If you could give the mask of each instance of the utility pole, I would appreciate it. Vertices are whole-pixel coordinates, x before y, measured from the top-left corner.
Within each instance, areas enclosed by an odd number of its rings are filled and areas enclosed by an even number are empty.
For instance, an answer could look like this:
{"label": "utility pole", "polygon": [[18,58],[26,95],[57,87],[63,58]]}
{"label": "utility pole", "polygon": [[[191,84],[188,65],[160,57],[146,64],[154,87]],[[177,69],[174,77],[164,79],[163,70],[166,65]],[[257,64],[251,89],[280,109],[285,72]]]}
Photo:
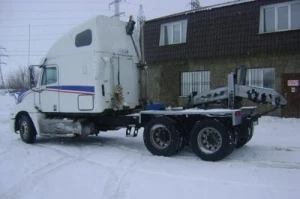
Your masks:
{"label": "utility pole", "polygon": [[29,28],[28,43],[28,68],[30,65],[30,51],[31,37],[31,26],[29,23]]}
{"label": "utility pole", "polygon": [[[122,2],[123,0],[115,0],[109,4],[109,9],[111,5],[114,4],[114,13],[115,13],[112,17],[118,18],[119,19],[121,15],[123,15],[126,13],[124,12],[120,12],[120,2]],[[124,2],[126,2],[126,0],[124,0]]]}
{"label": "utility pole", "polygon": [[137,19],[137,30],[140,34],[142,24],[144,23],[146,18],[145,19],[145,15],[143,9],[143,5],[140,5],[138,14]]}
{"label": "utility pole", "polygon": [[2,71],[2,65],[6,65],[6,63],[1,60],[2,57],[8,57],[8,55],[1,53],[1,50],[4,50],[5,52],[6,49],[0,46],[0,82],[1,86],[3,86],[5,89],[5,85]]}
{"label": "utility pole", "polygon": [[199,0],[191,0],[190,6],[191,4],[191,10],[199,9],[201,7],[200,4]]}

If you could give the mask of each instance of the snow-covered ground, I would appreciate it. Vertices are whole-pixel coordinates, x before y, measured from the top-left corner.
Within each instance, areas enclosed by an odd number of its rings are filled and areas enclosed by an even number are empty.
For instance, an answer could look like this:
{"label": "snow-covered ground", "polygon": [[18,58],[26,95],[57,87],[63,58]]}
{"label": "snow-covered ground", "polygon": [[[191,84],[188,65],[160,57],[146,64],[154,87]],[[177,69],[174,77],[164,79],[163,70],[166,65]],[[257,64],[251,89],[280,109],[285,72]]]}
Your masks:
{"label": "snow-covered ground", "polygon": [[206,198],[215,199],[225,198],[232,199],[236,198],[241,199],[300,199],[300,119],[285,119],[270,117],[262,117],[259,124],[255,129],[255,134],[252,140],[244,147],[233,152],[230,156],[219,162],[206,162],[196,157],[188,147],[177,155],[170,157],[159,157],[151,155],[143,144],[141,132],[137,138],[126,138],[124,130],[101,133],[98,137],[92,136],[85,139],[71,138],[43,138],[39,137],[34,145],[29,145],[22,142],[19,136],[11,132],[9,125],[9,110],[14,104],[14,99],[9,96],[0,95],[0,199],[13,198],[39,199],[46,198],[52,199],[57,198],[88,199],[92,198],[103,199],[148,199]]}

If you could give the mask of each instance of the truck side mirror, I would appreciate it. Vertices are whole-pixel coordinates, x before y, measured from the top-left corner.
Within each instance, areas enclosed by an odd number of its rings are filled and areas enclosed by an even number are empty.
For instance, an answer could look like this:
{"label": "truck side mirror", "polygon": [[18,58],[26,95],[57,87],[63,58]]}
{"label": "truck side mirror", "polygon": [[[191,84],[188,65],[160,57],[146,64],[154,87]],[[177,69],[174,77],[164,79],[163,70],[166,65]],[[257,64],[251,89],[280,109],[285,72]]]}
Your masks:
{"label": "truck side mirror", "polygon": [[29,70],[29,79],[30,89],[35,87],[37,82],[37,75],[39,75],[35,72],[35,68],[37,67],[41,67],[38,65],[30,65]]}

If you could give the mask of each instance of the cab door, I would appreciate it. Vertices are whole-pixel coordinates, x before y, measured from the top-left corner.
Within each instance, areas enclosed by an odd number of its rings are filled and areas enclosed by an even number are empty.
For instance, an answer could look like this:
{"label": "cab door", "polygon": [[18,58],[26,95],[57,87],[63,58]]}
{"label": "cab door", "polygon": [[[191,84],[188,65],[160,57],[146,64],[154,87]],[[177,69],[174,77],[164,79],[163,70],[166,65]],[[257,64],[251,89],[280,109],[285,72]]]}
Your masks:
{"label": "cab door", "polygon": [[40,83],[39,88],[37,89],[39,97],[39,100],[36,100],[36,102],[39,102],[38,108],[43,112],[59,112],[60,108],[59,107],[59,91],[58,72],[57,67],[54,65],[48,65],[43,68],[42,73],[42,77]]}

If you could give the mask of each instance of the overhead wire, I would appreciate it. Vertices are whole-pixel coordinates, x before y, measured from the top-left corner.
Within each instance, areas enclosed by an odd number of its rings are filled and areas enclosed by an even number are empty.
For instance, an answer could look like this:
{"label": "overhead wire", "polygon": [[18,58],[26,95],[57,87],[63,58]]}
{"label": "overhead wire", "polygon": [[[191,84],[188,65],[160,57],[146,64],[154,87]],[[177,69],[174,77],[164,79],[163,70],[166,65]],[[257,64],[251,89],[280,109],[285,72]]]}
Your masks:
{"label": "overhead wire", "polygon": [[[26,42],[24,41],[28,42],[28,38],[27,40],[23,39],[25,40],[20,40],[16,39],[18,40],[0,40],[0,42],[21,42],[23,41]],[[49,40],[47,41],[53,40],[57,39],[56,38],[52,38],[52,39],[30,39],[31,43],[33,41],[46,41]]]}
{"label": "overhead wire", "polygon": [[[0,35],[0,39],[2,37],[6,38],[10,38],[13,37],[11,38],[18,37],[28,37],[28,34],[23,34],[21,35]],[[47,34],[31,34],[32,37],[37,36],[50,36],[54,35],[58,36],[64,34],[62,33],[52,33],[54,34],[49,33]]]}
{"label": "overhead wire", "polygon": [[22,18],[18,19],[14,18],[0,18],[0,22],[1,20],[6,21],[19,21],[17,20],[23,21],[28,20],[26,21],[33,20],[33,21],[40,20],[58,20],[65,19],[63,20],[78,19],[86,19],[90,17],[75,17],[77,18],[72,17],[68,18],[62,17],[58,17],[56,18],[34,18],[36,19],[32,18],[31,19],[29,18],[30,19]]}
{"label": "overhead wire", "polygon": [[[31,27],[48,27],[63,26],[69,26],[78,25],[76,24],[52,24],[48,25],[31,25]],[[17,25],[15,26],[0,26],[2,28],[20,28],[27,27],[28,29],[28,25]]]}
{"label": "overhead wire", "polygon": [[[28,52],[28,50],[10,50],[5,52],[9,53],[22,52]],[[46,51],[36,51],[32,50],[29,52],[48,52]]]}
{"label": "overhead wire", "polygon": [[[28,54],[11,54],[8,56],[13,57],[21,57],[25,56],[28,57]],[[46,55],[46,53],[42,54],[30,54],[30,56],[41,56],[41,57]]]}
{"label": "overhead wire", "polygon": [[32,3],[37,4],[58,4],[63,3],[65,4],[70,3],[74,4],[75,3],[92,3],[107,4],[111,1],[108,0],[106,1],[53,1],[49,2],[37,1],[25,1],[27,2],[21,1],[0,1],[0,3],[8,3],[15,4],[13,3],[21,4],[19,3],[28,4],[34,4]]}
{"label": "overhead wire", "polygon": [[112,10],[105,9],[103,10],[19,10],[3,11],[0,12],[8,12],[10,13],[13,12],[32,12],[30,13],[35,12],[95,12],[106,11],[110,11]]}

